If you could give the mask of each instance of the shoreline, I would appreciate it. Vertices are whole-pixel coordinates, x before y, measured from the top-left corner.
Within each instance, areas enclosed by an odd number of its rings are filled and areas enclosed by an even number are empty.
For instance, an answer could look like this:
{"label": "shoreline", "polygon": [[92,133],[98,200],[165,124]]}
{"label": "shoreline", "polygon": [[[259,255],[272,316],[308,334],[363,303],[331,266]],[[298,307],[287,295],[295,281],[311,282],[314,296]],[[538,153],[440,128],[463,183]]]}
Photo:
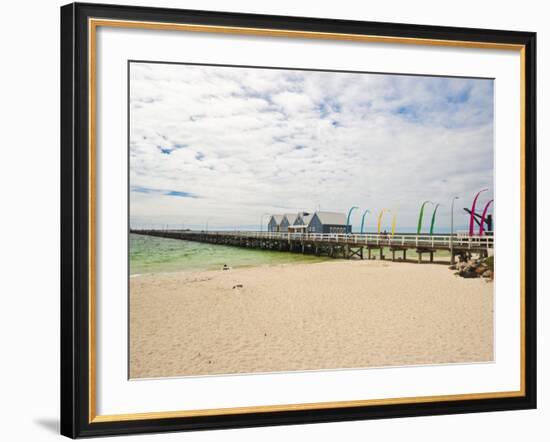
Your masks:
{"label": "shoreline", "polygon": [[[292,261],[284,262],[279,262],[256,264],[245,264],[228,267],[233,270],[252,268],[258,268],[284,266],[293,265],[308,265],[329,262],[385,262],[397,264],[412,264],[419,265],[417,260],[413,258],[408,258],[404,261],[400,256],[393,261],[387,258],[382,260],[375,256],[372,260],[352,258],[348,259],[340,257],[334,257],[318,256],[310,254],[303,255],[299,253],[286,251],[269,251],[269,253],[286,254],[290,254],[298,257],[303,256],[307,257],[303,260],[296,259]],[[190,268],[186,270],[179,269],[177,270],[155,271],[131,273],[131,263],[129,276],[130,278],[142,276],[159,275],[167,274],[204,272],[221,270],[221,268]],[[450,256],[449,253],[438,251],[434,256],[434,261],[430,262],[424,258],[423,262],[420,265],[426,265],[430,264],[437,265],[451,265],[447,260]],[[383,253],[387,253],[385,247]]]}
{"label": "shoreline", "polygon": [[138,378],[299,371],[475,362],[493,361],[493,284],[479,279],[465,279],[455,276],[447,267],[437,263],[403,266],[404,262],[345,260],[330,260],[316,263],[291,263],[223,270],[146,274],[130,279],[130,378]]}
{"label": "shoreline", "polygon": [[[184,270],[164,271],[150,272],[136,273],[134,274],[130,273],[129,278],[148,276],[175,275],[176,274],[188,275],[193,273],[214,272],[220,272],[224,271],[222,267],[215,269],[199,269],[201,270],[194,269]],[[227,271],[231,271],[255,268],[268,268],[282,266],[307,265],[323,263],[329,260],[324,261],[301,262],[297,261],[284,263],[277,263],[254,265],[228,266]],[[332,258],[331,261],[348,261],[350,260]]]}
{"label": "shoreline", "polygon": [[133,234],[130,241],[129,266],[129,275],[142,274],[156,274],[182,272],[191,272],[217,270],[222,268],[224,264],[234,267],[254,267],[260,265],[268,265],[284,263],[298,263],[323,262],[331,258],[325,257],[320,257],[309,254],[301,254],[284,252],[273,250],[263,250],[244,248],[226,245],[204,243],[179,239],[165,238]]}

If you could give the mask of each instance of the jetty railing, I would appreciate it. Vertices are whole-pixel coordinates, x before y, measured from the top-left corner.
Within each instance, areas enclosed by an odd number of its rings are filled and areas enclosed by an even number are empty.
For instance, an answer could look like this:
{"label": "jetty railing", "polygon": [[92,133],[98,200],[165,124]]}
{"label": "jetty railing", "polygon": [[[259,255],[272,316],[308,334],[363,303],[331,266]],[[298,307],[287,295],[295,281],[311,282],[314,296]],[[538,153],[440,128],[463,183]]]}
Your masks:
{"label": "jetty railing", "polygon": [[[381,246],[399,248],[411,248],[450,249],[452,244],[453,248],[462,249],[488,250],[494,248],[494,235],[477,236],[451,235],[380,234],[308,233],[282,232],[234,231],[188,231],[168,230],[163,232],[169,237],[172,233],[190,239],[194,236],[218,236],[266,240],[326,243],[369,247]],[[157,234],[162,232],[143,230],[137,232]]]}

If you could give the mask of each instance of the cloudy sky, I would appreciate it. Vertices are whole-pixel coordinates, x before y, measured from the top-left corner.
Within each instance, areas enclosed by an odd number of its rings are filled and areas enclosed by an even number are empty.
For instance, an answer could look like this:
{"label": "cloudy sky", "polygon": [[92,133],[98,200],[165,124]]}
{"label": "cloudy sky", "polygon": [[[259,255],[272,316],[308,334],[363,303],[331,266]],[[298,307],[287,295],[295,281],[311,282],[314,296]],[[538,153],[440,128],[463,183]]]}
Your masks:
{"label": "cloudy sky", "polygon": [[[374,232],[379,211],[385,207],[397,215],[397,231],[415,229],[421,204],[425,199],[441,203],[436,224],[440,232],[449,229],[452,196],[462,197],[455,205],[455,227],[465,229],[469,220],[462,207],[469,207],[475,193],[482,188],[490,188],[479,198],[478,211],[493,195],[493,80],[245,68],[131,62],[130,67],[130,222],[133,227],[168,225],[174,227],[224,229],[258,229],[263,214],[321,210],[345,212],[352,206],[360,206],[351,219],[355,231],[359,228],[361,211],[368,209],[372,212],[366,219],[367,230]],[[428,229],[432,210],[428,205],[424,223]],[[389,229],[392,215],[386,215],[383,228]]]}

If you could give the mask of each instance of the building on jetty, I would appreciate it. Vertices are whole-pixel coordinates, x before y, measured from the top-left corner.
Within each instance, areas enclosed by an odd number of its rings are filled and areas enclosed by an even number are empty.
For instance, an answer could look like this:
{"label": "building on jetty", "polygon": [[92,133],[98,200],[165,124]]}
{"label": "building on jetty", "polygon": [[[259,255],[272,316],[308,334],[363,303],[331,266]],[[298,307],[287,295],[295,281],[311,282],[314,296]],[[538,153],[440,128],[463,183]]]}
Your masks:
{"label": "building on jetty", "polygon": [[300,214],[296,213],[294,214],[284,214],[281,223],[281,232],[288,232],[290,227],[294,225],[295,225],[297,219],[299,215]]}
{"label": "building on jetty", "polygon": [[298,214],[298,215],[293,225],[288,227],[288,231],[291,233],[307,233],[309,224],[313,216],[313,214],[306,212],[302,212]]}
{"label": "building on jetty", "polygon": [[351,225],[347,225],[347,220],[345,214],[336,212],[318,211],[312,214],[307,212],[302,212],[295,214],[272,215],[268,224],[268,232],[295,233],[331,233],[342,234],[351,233]]}
{"label": "building on jetty", "polygon": [[308,233],[325,233],[344,234],[351,233],[351,225],[347,224],[346,214],[335,212],[318,211],[314,213],[309,222],[307,230]]}
{"label": "building on jetty", "polygon": [[268,232],[281,232],[281,225],[284,218],[284,215],[272,215],[268,223]]}

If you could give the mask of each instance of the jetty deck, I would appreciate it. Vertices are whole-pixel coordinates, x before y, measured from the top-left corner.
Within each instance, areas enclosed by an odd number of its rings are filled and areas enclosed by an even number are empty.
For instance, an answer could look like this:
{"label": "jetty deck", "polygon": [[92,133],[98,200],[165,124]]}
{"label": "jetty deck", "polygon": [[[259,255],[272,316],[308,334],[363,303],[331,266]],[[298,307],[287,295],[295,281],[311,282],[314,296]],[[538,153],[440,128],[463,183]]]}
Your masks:
{"label": "jetty deck", "polygon": [[380,260],[387,258],[384,254],[386,250],[390,251],[392,260],[396,260],[396,254],[401,255],[403,260],[407,260],[407,250],[416,253],[418,262],[422,262],[422,255],[427,254],[431,263],[434,259],[434,253],[438,251],[449,251],[450,261],[454,263],[454,257],[460,255],[468,257],[475,253],[484,256],[490,255],[493,249],[494,237],[490,235],[481,236],[455,235],[376,234],[338,234],[269,232],[247,231],[209,231],[132,229],[131,233],[167,238],[208,243],[232,246],[323,255],[334,257],[347,258],[372,259],[377,254]]}

